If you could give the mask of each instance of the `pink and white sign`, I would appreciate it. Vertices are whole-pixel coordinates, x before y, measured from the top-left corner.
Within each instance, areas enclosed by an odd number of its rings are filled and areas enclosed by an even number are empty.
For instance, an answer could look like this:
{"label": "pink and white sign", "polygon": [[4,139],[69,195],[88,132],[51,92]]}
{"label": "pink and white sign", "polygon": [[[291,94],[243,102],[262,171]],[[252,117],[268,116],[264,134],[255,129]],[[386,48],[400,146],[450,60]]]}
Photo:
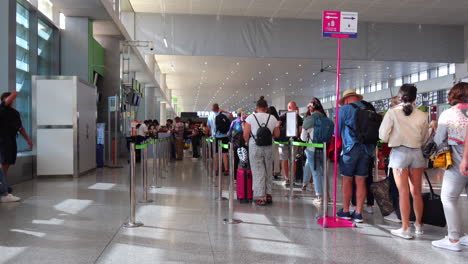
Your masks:
{"label": "pink and white sign", "polygon": [[322,33],[323,37],[342,38],[357,38],[358,12],[327,11],[323,11],[322,24]]}

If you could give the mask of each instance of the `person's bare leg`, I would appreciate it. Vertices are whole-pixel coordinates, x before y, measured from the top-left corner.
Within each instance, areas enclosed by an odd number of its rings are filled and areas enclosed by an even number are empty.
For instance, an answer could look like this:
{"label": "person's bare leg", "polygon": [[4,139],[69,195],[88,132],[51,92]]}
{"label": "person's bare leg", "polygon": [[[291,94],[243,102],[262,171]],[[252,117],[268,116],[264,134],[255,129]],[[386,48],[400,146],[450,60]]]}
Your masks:
{"label": "person's bare leg", "polygon": [[342,185],[343,205],[343,211],[345,212],[349,212],[350,203],[352,196],[352,187],[353,177],[342,177]]}
{"label": "person's bare leg", "polygon": [[410,209],[409,186],[409,169],[393,169],[394,177],[399,193],[399,201],[402,224],[403,231],[409,228],[410,213],[411,207]]}
{"label": "person's bare leg", "polygon": [[219,163],[218,158],[218,153],[215,153],[214,157],[215,155],[215,174],[218,174],[219,169],[218,167]]}
{"label": "person's bare leg", "polygon": [[3,164],[1,165],[4,173],[5,177],[7,176],[10,165],[8,164]]}
{"label": "person's bare leg", "polygon": [[410,181],[409,181],[411,193],[413,198],[413,205],[416,218],[416,224],[419,226],[423,225],[422,224],[422,218],[423,214],[424,204],[422,196],[422,173],[423,175],[425,169],[423,168],[419,168],[415,169],[410,169],[409,177]]}
{"label": "person's bare leg", "polygon": [[229,170],[228,163],[228,153],[224,153],[222,154],[223,158],[224,170],[227,171]]}
{"label": "person's bare leg", "polygon": [[366,199],[367,192],[366,183],[366,177],[355,177],[356,187],[356,212],[362,215],[364,203]]}
{"label": "person's bare leg", "polygon": [[283,160],[282,162],[282,166],[286,180],[289,180],[289,167],[288,160]]}

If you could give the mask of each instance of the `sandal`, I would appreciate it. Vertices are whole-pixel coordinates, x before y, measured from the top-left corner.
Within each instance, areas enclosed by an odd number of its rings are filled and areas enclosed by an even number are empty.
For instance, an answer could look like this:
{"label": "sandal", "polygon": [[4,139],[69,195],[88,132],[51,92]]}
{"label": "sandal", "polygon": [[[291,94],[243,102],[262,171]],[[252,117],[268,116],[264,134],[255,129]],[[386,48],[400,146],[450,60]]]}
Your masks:
{"label": "sandal", "polygon": [[306,191],[307,187],[307,184],[305,184],[302,186],[302,190],[305,191]]}
{"label": "sandal", "polygon": [[266,196],[266,203],[268,204],[272,204],[273,203],[272,196],[268,194]]}
{"label": "sandal", "polygon": [[259,199],[257,200],[255,200],[255,204],[261,206],[266,206],[267,202],[265,200]]}

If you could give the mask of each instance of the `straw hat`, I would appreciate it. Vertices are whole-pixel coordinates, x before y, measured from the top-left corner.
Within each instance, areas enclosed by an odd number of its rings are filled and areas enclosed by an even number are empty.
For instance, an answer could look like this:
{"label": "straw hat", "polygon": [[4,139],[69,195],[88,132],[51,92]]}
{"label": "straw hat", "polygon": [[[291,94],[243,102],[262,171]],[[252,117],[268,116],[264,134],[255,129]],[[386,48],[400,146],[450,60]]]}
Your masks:
{"label": "straw hat", "polygon": [[343,94],[341,99],[340,100],[340,105],[344,105],[344,102],[346,98],[353,96],[355,96],[359,98],[359,100],[362,100],[363,98],[363,96],[359,94],[356,93],[356,90],[352,89],[347,89],[349,90],[345,90]]}
{"label": "straw hat", "polygon": [[239,114],[243,114],[245,112],[243,108],[238,108],[240,109],[237,109],[236,113]]}

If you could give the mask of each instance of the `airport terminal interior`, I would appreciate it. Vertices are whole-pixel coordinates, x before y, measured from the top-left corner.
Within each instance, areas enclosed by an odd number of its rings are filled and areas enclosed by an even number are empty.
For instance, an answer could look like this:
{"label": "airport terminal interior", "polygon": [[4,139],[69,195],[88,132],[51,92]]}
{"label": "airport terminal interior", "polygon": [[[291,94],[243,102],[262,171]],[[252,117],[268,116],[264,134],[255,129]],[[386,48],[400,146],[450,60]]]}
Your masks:
{"label": "airport terminal interior", "polygon": [[[446,147],[431,150],[433,161],[421,156],[428,142],[436,142],[442,126],[461,120],[456,133],[468,131],[468,1],[460,0],[0,0],[0,8],[0,180],[0,263],[329,263],[333,264],[358,263],[446,264],[468,263],[468,182],[466,172],[465,140],[445,136]],[[403,155],[402,147],[418,153],[399,160],[400,164],[412,162],[410,181],[422,178],[422,194],[406,209],[405,190],[417,191],[418,183],[405,184],[396,156]],[[389,140],[381,135],[390,114],[405,113],[406,106],[413,109],[404,129],[395,127]],[[421,145],[391,144],[398,135],[406,143],[417,137]],[[368,101],[361,110],[348,106],[352,99]],[[348,211],[346,198],[353,192],[357,197]],[[417,116],[421,112],[423,130],[416,130]],[[345,157],[357,164],[351,175],[346,175],[351,167]],[[445,192],[458,187],[461,191],[449,197]],[[277,119],[272,128],[263,115]],[[368,143],[369,134],[376,132],[380,137]],[[418,154],[425,165],[415,166]],[[443,166],[437,163],[443,149]],[[454,118],[455,109],[465,116]],[[447,188],[457,176],[459,183]],[[424,210],[417,204],[422,195]],[[349,151],[349,139],[356,141]]]}

